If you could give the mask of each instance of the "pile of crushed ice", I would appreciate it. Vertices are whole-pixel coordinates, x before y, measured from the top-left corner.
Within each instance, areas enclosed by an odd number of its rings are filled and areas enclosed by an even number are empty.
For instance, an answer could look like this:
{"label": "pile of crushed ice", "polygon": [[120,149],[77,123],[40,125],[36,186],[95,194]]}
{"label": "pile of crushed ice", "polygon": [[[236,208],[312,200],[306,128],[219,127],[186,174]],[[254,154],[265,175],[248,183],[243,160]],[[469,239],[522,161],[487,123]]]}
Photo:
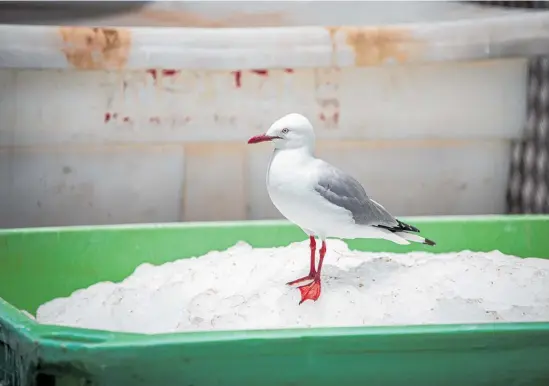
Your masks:
{"label": "pile of crushed ice", "polygon": [[130,276],[120,283],[104,282],[74,292],[70,297],[55,299],[41,306],[37,313],[37,321],[44,323],[117,331],[152,333],[182,331],[305,327],[486,322],[509,321],[549,321],[549,260],[533,258],[522,259],[495,251],[488,253],[469,252],[435,254],[419,252],[403,254],[350,251],[342,240],[329,240],[323,271],[322,295],[317,302],[308,301],[299,306],[300,295],[297,289],[287,286],[286,282],[308,273],[309,247],[306,241],[279,248],[258,249],[241,242],[225,251],[214,251],[198,258],[184,259],[158,266],[143,264]]}

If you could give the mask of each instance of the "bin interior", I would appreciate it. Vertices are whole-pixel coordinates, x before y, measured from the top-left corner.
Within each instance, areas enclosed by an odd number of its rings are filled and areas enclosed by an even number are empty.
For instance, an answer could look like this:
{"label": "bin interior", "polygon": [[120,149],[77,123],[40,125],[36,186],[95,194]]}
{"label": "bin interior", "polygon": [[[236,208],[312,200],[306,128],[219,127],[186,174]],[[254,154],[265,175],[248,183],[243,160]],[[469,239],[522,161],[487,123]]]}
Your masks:
{"label": "bin interior", "polygon": [[[57,297],[68,296],[75,290],[87,287],[99,281],[119,281],[130,275],[136,267],[143,263],[158,264],[204,254],[212,250],[224,250],[239,241],[245,241],[256,247],[284,246],[291,242],[306,240],[306,236],[299,228],[284,221],[251,221],[247,222],[203,223],[48,228],[32,228],[0,231],[0,297],[16,307],[34,314],[40,305]],[[423,234],[437,241],[435,248],[420,245],[400,246],[384,240],[347,240],[349,248],[367,251],[406,252],[418,250],[433,252],[449,252],[462,250],[489,251],[496,249],[504,253],[525,257],[549,258],[549,216],[474,216],[452,217],[443,216],[428,218],[406,218],[405,221],[419,227]]]}

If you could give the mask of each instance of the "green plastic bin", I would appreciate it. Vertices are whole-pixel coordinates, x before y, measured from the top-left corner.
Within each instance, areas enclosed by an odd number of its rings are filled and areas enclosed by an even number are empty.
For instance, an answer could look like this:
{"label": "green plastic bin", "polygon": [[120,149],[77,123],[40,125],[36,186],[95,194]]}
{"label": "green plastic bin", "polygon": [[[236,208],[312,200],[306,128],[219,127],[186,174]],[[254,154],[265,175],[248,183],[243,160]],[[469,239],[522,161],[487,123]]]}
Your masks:
{"label": "green plastic bin", "polygon": [[[160,264],[180,258],[201,255],[213,249],[225,249],[242,239],[257,247],[279,246],[305,239],[305,235],[296,227],[285,222],[263,222],[209,223],[25,229],[0,231],[0,385],[69,385],[156,386],[175,385],[194,386],[227,385],[235,386],[254,385],[422,385],[506,385],[549,385],[549,323],[514,323],[340,328],[184,333],[152,335],[120,333],[40,325],[25,316],[18,308],[33,313],[44,302],[100,281],[118,281],[131,274],[138,265],[145,262]],[[496,249],[508,254],[549,258],[549,216],[506,216],[468,217],[410,218],[404,219],[438,242],[435,248],[414,245],[403,247],[385,241],[365,240],[349,241],[349,246],[360,250],[405,252],[425,249],[436,253],[461,250],[488,251]]]}

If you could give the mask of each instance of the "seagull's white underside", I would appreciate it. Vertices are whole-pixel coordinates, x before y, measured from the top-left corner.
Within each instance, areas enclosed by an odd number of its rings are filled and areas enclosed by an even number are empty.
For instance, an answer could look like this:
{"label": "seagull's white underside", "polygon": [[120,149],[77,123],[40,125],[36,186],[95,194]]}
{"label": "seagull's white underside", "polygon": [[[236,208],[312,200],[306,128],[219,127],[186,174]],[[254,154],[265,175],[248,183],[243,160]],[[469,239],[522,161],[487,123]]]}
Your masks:
{"label": "seagull's white underside", "polygon": [[307,234],[317,236],[323,239],[330,237],[346,239],[363,238],[375,238],[386,239],[399,244],[410,244],[407,240],[397,234],[382,229],[369,226],[355,224],[351,214],[348,210],[333,204],[321,196],[315,189],[324,161],[311,156],[305,148],[274,150],[267,174],[267,187],[269,195],[273,203],[283,216],[303,229]]}

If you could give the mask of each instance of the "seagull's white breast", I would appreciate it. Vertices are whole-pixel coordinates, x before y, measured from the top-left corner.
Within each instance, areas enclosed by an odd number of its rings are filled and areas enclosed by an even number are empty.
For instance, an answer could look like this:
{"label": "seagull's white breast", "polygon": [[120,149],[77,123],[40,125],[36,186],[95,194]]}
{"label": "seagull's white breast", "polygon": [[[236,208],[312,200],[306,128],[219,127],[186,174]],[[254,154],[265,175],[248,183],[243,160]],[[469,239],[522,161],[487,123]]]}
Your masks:
{"label": "seagull's white breast", "polygon": [[319,195],[314,189],[318,179],[320,161],[300,149],[290,149],[288,150],[278,150],[273,153],[267,174],[267,190],[273,203],[283,216],[303,229],[324,237],[330,236],[339,237],[341,232],[353,223],[349,212],[332,204]]}

